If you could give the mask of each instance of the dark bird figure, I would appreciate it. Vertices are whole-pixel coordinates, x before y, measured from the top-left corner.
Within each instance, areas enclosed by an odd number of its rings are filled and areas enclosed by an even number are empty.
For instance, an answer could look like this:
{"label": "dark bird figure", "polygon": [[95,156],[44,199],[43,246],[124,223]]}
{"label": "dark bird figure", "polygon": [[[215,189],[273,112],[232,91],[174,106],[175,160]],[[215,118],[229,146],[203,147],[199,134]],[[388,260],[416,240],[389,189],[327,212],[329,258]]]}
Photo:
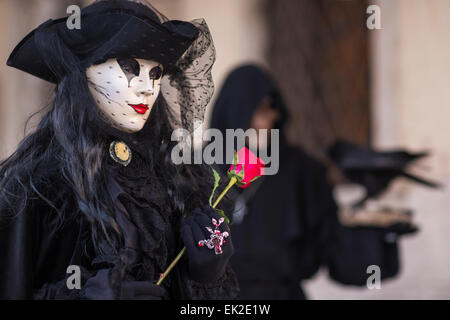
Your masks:
{"label": "dark bird figure", "polygon": [[404,177],[421,184],[434,188],[441,187],[437,183],[429,181],[406,172],[406,167],[415,161],[429,155],[428,152],[411,153],[404,150],[395,150],[382,152],[350,143],[346,141],[338,140],[328,150],[328,155],[331,159],[340,169],[346,178],[353,182],[363,186],[366,190],[366,195],[354,205],[356,207],[361,206],[366,200],[377,197],[386,190],[390,183],[398,177]]}

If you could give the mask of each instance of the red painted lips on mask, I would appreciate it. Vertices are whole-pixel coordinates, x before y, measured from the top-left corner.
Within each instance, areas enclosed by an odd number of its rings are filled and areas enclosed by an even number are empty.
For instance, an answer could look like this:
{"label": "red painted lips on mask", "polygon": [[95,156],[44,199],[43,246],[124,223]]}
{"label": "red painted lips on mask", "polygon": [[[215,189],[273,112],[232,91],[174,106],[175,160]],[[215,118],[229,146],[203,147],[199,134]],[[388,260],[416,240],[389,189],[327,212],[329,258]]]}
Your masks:
{"label": "red painted lips on mask", "polygon": [[142,104],[132,105],[134,104],[129,104],[129,106],[133,108],[136,112],[140,114],[144,114],[149,108],[148,109],[148,105]]}

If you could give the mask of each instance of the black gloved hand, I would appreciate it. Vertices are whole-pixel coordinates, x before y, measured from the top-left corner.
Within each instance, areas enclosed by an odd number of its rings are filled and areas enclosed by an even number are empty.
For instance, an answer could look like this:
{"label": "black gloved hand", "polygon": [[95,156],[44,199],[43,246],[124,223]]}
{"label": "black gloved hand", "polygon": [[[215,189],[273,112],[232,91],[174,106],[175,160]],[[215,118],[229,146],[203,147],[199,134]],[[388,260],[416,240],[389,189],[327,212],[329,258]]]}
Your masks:
{"label": "black gloved hand", "polygon": [[228,232],[228,237],[224,237],[224,242],[221,246],[222,253],[216,255],[217,250],[208,248],[206,243],[199,247],[199,241],[203,240],[207,240],[211,238],[211,232],[207,230],[207,226],[214,233],[215,227],[212,220],[214,218],[218,223],[221,215],[209,206],[202,210],[198,208],[194,210],[193,216],[184,219],[181,230],[181,236],[187,249],[188,268],[191,279],[200,282],[212,282],[217,280],[224,274],[226,265],[234,252],[230,232],[225,222],[222,222],[218,228],[221,233]]}
{"label": "black gloved hand", "polygon": [[126,300],[162,300],[166,294],[166,290],[162,287],[148,281],[127,281],[122,283],[121,299]]}

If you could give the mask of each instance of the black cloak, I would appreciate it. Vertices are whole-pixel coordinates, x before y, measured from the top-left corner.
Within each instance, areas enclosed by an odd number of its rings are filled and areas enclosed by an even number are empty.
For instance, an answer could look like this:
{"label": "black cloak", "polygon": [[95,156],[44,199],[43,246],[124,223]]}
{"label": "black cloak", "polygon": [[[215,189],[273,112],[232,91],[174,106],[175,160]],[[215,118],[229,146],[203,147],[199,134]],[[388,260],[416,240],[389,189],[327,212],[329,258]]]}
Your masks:
{"label": "black cloak", "polygon": [[367,277],[366,268],[370,265],[380,265],[382,279],[396,274],[398,270],[398,253],[395,241],[390,243],[385,241],[385,231],[368,228],[345,228],[339,224],[337,216],[337,207],[333,198],[331,185],[327,184],[325,167],[298,148],[289,145],[286,141],[283,132],[288,113],[280,93],[273,81],[260,67],[249,65],[237,68],[229,75],[225,82],[214,107],[210,126],[223,132],[227,129],[248,129],[251,115],[265,96],[272,97],[273,107],[280,111],[281,117],[274,127],[280,129],[280,160],[278,174],[270,176],[265,176],[243,191],[235,204],[235,217],[231,228],[235,250],[232,260],[233,269],[236,273],[239,281],[242,299],[301,299],[305,297],[300,285],[301,280],[312,277],[322,265],[328,266],[331,278],[342,283],[361,286],[366,284]]}

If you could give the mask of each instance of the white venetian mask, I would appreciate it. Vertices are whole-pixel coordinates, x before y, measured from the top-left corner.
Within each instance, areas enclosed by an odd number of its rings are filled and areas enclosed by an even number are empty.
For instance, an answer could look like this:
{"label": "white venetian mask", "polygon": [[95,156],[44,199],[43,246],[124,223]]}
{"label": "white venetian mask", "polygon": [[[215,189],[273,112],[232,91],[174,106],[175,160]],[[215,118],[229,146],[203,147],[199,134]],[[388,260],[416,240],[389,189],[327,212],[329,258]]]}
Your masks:
{"label": "white venetian mask", "polygon": [[150,115],[151,110],[160,90],[160,84],[163,71],[161,64],[150,60],[129,58],[131,59],[110,59],[103,63],[90,66],[86,71],[89,89],[100,110],[105,120],[118,129],[127,132],[138,132],[143,128]]}

